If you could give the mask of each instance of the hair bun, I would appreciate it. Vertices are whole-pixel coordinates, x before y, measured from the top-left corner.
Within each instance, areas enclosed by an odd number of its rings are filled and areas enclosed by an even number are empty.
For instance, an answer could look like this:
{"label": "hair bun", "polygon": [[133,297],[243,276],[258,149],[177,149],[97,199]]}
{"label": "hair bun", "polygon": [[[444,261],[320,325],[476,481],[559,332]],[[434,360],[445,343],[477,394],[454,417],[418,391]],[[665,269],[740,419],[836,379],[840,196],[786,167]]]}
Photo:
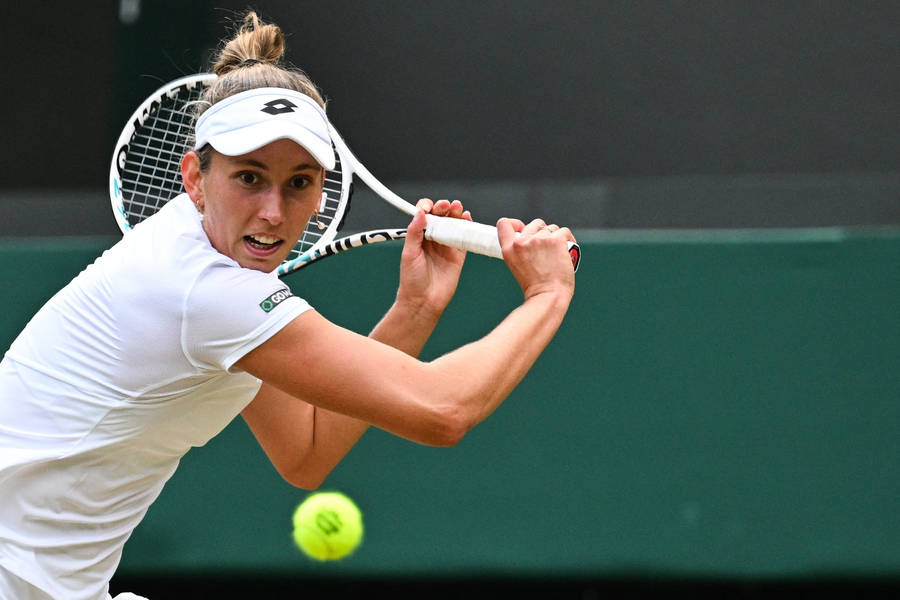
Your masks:
{"label": "hair bun", "polygon": [[306,73],[285,63],[285,39],[280,28],[276,25],[261,22],[256,13],[250,11],[232,37],[222,41],[209,69],[217,75],[216,80],[203,92],[202,101],[196,104],[196,119],[211,106],[235,94],[252,89],[268,87],[291,89],[307,95],[324,109],[326,105],[325,100],[315,84]]}
{"label": "hair bun", "polygon": [[266,63],[278,66],[283,58],[285,46],[283,33],[277,25],[263,23],[254,11],[250,11],[245,17],[242,25],[235,36],[222,47],[214,63],[213,72],[220,76],[240,68],[251,67],[261,63]]}

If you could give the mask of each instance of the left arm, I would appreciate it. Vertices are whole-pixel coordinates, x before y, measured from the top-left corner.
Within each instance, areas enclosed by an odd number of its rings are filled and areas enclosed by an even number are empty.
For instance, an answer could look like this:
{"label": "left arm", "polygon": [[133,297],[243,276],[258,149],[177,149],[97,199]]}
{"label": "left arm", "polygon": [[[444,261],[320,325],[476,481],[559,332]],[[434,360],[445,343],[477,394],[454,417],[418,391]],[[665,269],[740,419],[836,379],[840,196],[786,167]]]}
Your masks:
{"label": "left arm", "polygon": [[[243,410],[242,415],[272,463],[283,477],[295,486],[307,489],[316,489],[370,426],[366,422],[312,405],[263,382],[256,398]],[[424,212],[461,218],[472,219],[458,202],[439,201],[435,203],[423,198],[417,205],[420,210],[410,225],[402,253],[400,283],[394,303],[368,336],[413,356],[419,355],[455,291],[465,254],[459,251],[424,240]]]}

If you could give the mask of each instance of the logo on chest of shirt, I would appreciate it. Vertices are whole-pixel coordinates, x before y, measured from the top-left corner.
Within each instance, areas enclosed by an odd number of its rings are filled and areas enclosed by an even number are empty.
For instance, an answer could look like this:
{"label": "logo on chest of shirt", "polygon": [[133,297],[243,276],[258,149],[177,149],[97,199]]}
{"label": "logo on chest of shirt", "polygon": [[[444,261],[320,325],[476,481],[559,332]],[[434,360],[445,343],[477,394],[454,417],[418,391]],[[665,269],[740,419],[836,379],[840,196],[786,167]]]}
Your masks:
{"label": "logo on chest of shirt", "polygon": [[285,287],[273,293],[259,304],[260,308],[266,313],[270,312],[285,300],[293,295],[290,289]]}

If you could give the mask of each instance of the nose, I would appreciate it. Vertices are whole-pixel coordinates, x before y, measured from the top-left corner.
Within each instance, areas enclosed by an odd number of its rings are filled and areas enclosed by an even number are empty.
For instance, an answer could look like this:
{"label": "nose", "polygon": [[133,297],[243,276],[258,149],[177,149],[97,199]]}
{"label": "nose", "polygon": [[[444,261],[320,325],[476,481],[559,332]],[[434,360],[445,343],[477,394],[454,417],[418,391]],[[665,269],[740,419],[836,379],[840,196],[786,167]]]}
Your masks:
{"label": "nose", "polygon": [[284,220],[284,205],[285,199],[281,191],[277,186],[273,186],[262,198],[258,210],[258,217],[263,220],[273,225],[280,225]]}

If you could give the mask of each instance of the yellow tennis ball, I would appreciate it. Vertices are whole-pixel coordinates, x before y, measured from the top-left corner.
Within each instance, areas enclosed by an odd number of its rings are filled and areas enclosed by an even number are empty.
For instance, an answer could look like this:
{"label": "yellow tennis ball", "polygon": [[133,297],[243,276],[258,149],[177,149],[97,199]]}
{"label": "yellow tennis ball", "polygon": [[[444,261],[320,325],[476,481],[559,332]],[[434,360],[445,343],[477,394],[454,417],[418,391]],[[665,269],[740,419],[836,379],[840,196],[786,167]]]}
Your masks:
{"label": "yellow tennis ball", "polygon": [[363,535],[362,515],[356,504],[345,495],[339,492],[317,492],[308,496],[296,509],[293,515],[293,538],[298,547],[310,557],[320,561],[335,560],[343,558],[355,550],[361,542]]}

